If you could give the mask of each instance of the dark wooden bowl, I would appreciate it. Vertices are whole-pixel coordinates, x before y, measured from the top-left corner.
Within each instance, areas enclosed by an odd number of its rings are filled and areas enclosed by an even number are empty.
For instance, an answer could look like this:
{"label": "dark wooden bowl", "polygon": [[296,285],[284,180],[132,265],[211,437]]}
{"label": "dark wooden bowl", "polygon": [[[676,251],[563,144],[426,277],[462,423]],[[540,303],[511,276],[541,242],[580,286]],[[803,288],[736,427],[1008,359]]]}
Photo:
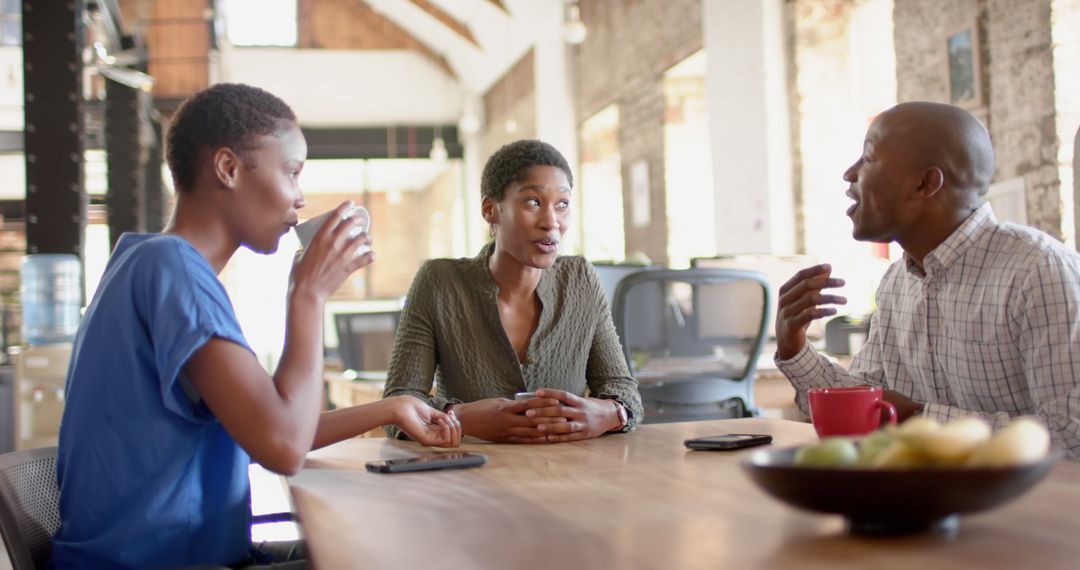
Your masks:
{"label": "dark wooden bowl", "polygon": [[1039,482],[1064,455],[1056,449],[1040,462],[1004,468],[956,468],[888,469],[827,468],[794,466],[795,448],[761,450],[752,454],[743,464],[750,476],[769,494],[792,506],[816,512],[841,514],[847,519],[849,531],[858,534],[908,534],[956,525],[956,515],[981,511],[995,507],[1021,495]]}

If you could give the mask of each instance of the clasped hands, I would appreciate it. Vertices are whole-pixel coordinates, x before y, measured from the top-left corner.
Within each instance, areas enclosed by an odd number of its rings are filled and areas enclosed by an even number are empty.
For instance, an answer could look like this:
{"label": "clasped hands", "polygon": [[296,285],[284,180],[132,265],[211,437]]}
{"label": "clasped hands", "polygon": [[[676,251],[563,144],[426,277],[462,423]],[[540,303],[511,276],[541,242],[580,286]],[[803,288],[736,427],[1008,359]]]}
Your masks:
{"label": "clasped hands", "polygon": [[493,442],[538,444],[575,441],[593,438],[618,427],[618,415],[614,404],[609,400],[580,397],[565,391],[552,389],[537,390],[537,398],[518,402],[503,398],[491,398],[464,404],[455,404],[448,408],[460,418],[463,433]]}

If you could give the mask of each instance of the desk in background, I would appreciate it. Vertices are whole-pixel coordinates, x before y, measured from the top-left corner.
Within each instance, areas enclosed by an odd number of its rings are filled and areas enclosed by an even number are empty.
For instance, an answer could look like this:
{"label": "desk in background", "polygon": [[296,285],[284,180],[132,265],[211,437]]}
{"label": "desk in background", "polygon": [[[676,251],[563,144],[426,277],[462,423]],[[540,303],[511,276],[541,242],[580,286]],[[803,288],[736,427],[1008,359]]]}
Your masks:
{"label": "desk in background", "polygon": [[540,446],[467,443],[462,449],[489,454],[489,464],[479,469],[392,475],[366,473],[364,462],[425,452],[413,442],[353,439],[310,454],[304,469],[290,480],[291,492],[315,566],[327,569],[368,568],[528,569],[599,568],[809,568],[813,569],[1010,568],[1073,568],[1080,558],[1080,464],[1062,463],[1040,485],[1018,500],[988,513],[963,518],[956,536],[927,535],[875,540],[845,536],[841,517],[799,512],[764,494],[738,464],[747,453],[689,452],[681,444],[688,437],[737,432],[770,433],[782,447],[814,440],[811,425],[772,419],[750,419],[646,425],[631,434],[607,436],[584,442]]}
{"label": "desk in background", "polygon": [[[334,371],[326,370],[324,374],[328,400],[336,408],[344,408],[369,403],[380,400],[383,394],[386,376],[386,372],[367,372],[346,374],[340,371]],[[377,428],[364,433],[361,437],[386,437],[383,428]]]}

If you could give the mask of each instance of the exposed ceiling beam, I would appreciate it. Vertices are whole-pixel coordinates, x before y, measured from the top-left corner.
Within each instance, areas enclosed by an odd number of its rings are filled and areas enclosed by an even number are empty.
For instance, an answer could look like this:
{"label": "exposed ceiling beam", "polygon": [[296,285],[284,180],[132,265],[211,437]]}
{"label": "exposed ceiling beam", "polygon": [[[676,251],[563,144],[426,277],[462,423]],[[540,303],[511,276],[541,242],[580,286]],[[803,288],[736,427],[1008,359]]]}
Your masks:
{"label": "exposed ceiling beam", "polygon": [[154,0],[117,0],[125,35],[133,35],[137,27],[142,23],[150,19],[152,13]]}
{"label": "exposed ceiling beam", "polygon": [[431,61],[455,80],[460,80],[456,72],[445,57],[435,53],[428,49],[425,48],[416,50]]}
{"label": "exposed ceiling beam", "polygon": [[452,17],[444,11],[427,0],[411,0],[411,2],[448,28],[478,48],[481,47],[466,25]]}
{"label": "exposed ceiling beam", "polygon": [[507,8],[503,3],[502,0],[487,0],[492,4],[503,12],[508,16],[512,16]]}
{"label": "exposed ceiling beam", "polygon": [[380,11],[367,0],[359,0],[359,3],[378,14],[386,23],[415,41],[417,45],[414,50],[444,71],[455,80],[461,80],[456,71],[443,54],[432,49],[431,42],[412,33],[406,27],[398,25],[390,16]]}

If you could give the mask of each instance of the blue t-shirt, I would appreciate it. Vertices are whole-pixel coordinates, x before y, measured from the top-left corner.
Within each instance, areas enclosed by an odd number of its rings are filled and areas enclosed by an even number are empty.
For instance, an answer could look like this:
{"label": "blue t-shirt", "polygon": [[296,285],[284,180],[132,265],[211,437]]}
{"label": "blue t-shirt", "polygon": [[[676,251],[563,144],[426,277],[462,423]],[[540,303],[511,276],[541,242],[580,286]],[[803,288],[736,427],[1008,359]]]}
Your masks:
{"label": "blue t-shirt", "polygon": [[249,456],[237,445],[182,376],[182,368],[197,349],[215,336],[248,347],[224,288],[206,259],[186,241],[176,236],[124,234],[119,241],[76,335],[66,386],[66,404],[61,425],[57,466],[62,524],[53,541],[51,564],[54,568],[142,568],[191,564],[227,564],[247,559],[249,546],[250,502],[248,474]]}

